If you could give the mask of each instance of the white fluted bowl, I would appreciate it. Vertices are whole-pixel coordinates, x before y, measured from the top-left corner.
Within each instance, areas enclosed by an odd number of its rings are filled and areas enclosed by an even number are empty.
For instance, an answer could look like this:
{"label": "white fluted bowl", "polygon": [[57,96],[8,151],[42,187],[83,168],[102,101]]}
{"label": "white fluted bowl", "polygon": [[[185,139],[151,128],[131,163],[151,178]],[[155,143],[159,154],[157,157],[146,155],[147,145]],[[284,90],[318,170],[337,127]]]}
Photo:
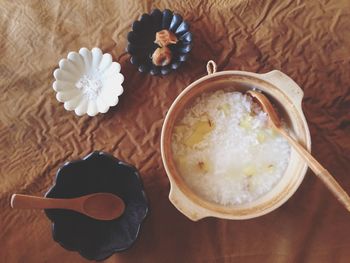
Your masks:
{"label": "white fluted bowl", "polygon": [[120,96],[123,92],[122,82],[124,78],[120,71],[120,64],[116,62],[112,62],[112,56],[107,53],[103,54],[100,48],[93,48],[91,51],[86,48],[81,48],[78,52],[70,52],[66,59],[59,60],[59,68],[54,71],[55,82],[53,84],[53,89],[57,92],[56,97],[58,101],[64,103],[64,108],[69,111],[74,110],[78,117],[87,114],[90,116],[94,116],[99,113],[106,113],[110,107],[117,105]]}

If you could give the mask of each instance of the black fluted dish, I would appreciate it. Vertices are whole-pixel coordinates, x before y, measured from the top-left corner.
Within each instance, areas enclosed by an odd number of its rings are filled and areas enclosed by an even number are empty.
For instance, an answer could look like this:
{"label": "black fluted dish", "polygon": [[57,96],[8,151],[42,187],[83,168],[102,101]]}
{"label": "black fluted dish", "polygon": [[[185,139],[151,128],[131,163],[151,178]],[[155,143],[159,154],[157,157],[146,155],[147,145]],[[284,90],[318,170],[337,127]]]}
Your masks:
{"label": "black fluted dish", "polygon": [[[182,16],[167,9],[161,12],[159,9],[155,9],[149,14],[144,13],[139,20],[134,22],[132,26],[132,31],[128,33],[127,40],[128,38],[128,44],[126,51],[131,55],[130,59],[131,63],[138,67],[139,72],[148,72],[153,75],[157,75],[160,74],[165,75],[178,68],[183,62],[187,60],[191,49],[192,38],[192,34],[189,30],[189,24],[183,20]],[[152,55],[158,45],[154,43],[156,32],[164,29],[166,29],[174,33],[179,40],[176,44],[168,46],[172,53],[172,59],[170,64],[165,66],[157,66],[152,63]]]}
{"label": "black fluted dish", "polygon": [[147,200],[138,171],[132,166],[123,162],[104,152],[94,152],[80,160],[69,162],[59,169],[56,176],[56,181],[53,187],[47,192],[46,197],[53,198],[72,198],[99,192],[105,192],[115,194],[121,198],[125,204],[125,210],[121,217],[113,220],[107,221],[96,220],[74,211],[59,209],[46,209],[45,213],[52,222],[53,239],[66,249],[73,251],[77,251],[84,257],[90,260],[95,260],[99,261],[105,259],[114,253],[126,250],[134,243],[139,233],[140,226],[148,211],[148,207]]}

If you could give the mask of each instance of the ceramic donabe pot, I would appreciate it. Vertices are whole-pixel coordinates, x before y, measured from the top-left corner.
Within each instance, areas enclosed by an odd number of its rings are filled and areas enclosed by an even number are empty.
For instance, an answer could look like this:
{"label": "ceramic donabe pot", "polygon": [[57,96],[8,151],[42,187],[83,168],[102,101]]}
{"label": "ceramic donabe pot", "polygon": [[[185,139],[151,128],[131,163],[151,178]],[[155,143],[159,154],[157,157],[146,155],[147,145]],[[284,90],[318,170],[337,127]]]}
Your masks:
{"label": "ceramic donabe pot", "polygon": [[193,221],[206,217],[213,217],[229,219],[247,219],[257,217],[263,215],[276,209],[288,200],[295,192],[301,183],[307,171],[307,164],[292,147],[289,163],[283,176],[279,181],[270,191],[254,201],[248,203],[237,205],[225,206],[214,203],[204,199],[193,191],[185,182],[178,171],[172,156],[171,139],[174,125],[176,121],[181,115],[184,108],[188,105],[197,97],[204,92],[213,91],[221,89],[245,92],[250,89],[256,89],[261,91],[266,94],[276,107],[286,122],[288,126],[290,134],[296,138],[303,145],[310,151],[311,143],[309,129],[302,110],[301,104],[303,96],[303,91],[293,80],[283,73],[276,70],[263,74],[259,74],[241,71],[228,71],[216,72],[216,66],[214,62],[210,61],[207,67],[208,71],[208,75],[201,78],[191,84],[185,89],[181,93],[172,104],[168,112],[163,125],[161,137],[161,153],[164,166],[171,185],[169,196],[170,200],[176,208]]}

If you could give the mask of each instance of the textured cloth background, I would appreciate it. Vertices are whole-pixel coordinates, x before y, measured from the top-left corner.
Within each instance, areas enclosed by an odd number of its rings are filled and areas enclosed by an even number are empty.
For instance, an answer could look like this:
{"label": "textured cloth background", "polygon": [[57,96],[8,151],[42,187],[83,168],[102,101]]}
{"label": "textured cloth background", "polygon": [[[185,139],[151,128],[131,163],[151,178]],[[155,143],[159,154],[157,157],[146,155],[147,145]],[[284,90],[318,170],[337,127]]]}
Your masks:
{"label": "textured cloth background", "polygon": [[[161,126],[167,110],[177,95],[190,83],[206,74],[205,65],[209,59],[216,60],[219,70],[233,69],[264,73],[276,68],[291,76],[304,90],[303,108],[311,130],[313,154],[334,176],[349,193],[350,191],[350,0],[308,1],[241,0],[233,1],[130,1],[126,0],[92,1],[63,1],[0,0],[0,262],[87,262],[76,253],[66,251],[52,240],[50,224],[42,211],[16,211],[9,208],[10,195],[15,192],[42,196],[53,182],[56,171],[64,162],[82,157],[94,150],[103,150],[139,168],[150,200],[151,211],[143,226],[138,240],[130,250],[110,257],[106,262],[148,262],[152,263],[203,262],[285,263],[290,262],[350,262],[350,215],[335,199],[317,178],[309,171],[297,193],[278,210],[259,218],[243,221],[231,221],[208,218],[194,224],[172,206],[168,200],[169,184],[161,161],[159,145]],[[53,78],[52,74],[60,59],[66,56],[69,51],[77,51],[82,47],[92,48],[96,46],[101,48],[121,64],[125,91],[118,105],[105,114],[94,117],[78,117],[64,110],[63,105],[57,102],[52,87]],[[182,14],[190,24],[195,38],[190,60],[175,73],[164,77],[156,77],[139,73],[131,63],[125,51],[127,34],[133,21],[154,8],[168,8]]]}

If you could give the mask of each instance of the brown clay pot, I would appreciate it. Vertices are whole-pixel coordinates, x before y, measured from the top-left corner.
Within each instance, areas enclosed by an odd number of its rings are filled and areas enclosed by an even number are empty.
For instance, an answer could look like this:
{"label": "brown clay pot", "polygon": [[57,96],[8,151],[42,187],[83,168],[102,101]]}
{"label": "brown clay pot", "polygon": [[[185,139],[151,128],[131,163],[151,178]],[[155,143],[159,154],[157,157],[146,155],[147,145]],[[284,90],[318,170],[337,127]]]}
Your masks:
{"label": "brown clay pot", "polygon": [[254,88],[263,91],[275,105],[287,124],[291,135],[298,139],[300,143],[310,150],[311,144],[309,129],[302,110],[301,104],[303,96],[303,91],[293,80],[283,73],[277,70],[272,71],[265,74],[259,74],[241,71],[228,71],[216,72],[216,66],[213,61],[209,61],[207,67],[208,75],[203,77],[186,87],[175,100],[171,106],[168,112],[163,125],[161,137],[161,153],[163,162],[171,187],[169,195],[169,199],[175,207],[191,220],[196,221],[205,217],[213,217],[229,219],[247,219],[260,216],[275,210],[288,200],[295,192],[301,183],[307,171],[307,165],[304,161],[292,147],[291,154],[288,166],[282,178],[269,192],[252,202],[239,205],[225,206],[214,203],[204,199],[193,191],[185,182],[177,170],[173,157],[171,146],[171,139],[174,125],[176,121],[181,115],[184,108],[192,102],[194,98],[204,92],[222,89],[234,90],[244,92]]}

